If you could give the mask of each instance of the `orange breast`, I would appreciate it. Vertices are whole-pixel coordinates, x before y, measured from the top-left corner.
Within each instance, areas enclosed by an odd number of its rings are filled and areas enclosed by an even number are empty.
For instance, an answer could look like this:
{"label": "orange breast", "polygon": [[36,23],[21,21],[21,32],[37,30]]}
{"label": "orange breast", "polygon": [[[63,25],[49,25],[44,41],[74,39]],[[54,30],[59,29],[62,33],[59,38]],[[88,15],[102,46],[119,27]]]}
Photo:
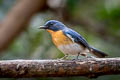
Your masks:
{"label": "orange breast", "polygon": [[65,45],[73,43],[72,40],[65,36],[62,32],[63,31],[57,31],[55,32],[51,30],[46,30],[51,34],[53,43],[57,46],[61,45]]}

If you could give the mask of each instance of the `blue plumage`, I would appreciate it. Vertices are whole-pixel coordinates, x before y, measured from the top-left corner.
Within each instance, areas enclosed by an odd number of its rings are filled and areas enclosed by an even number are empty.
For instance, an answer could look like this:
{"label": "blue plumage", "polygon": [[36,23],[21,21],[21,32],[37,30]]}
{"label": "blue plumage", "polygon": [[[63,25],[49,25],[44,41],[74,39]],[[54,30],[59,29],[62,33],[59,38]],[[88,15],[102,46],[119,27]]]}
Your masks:
{"label": "blue plumage", "polygon": [[[104,57],[108,55],[106,54],[105,53],[94,48],[90,46],[89,45],[85,39],[78,33],[71,29],[66,27],[64,24],[58,21],[54,20],[50,20],[48,21],[47,21],[43,27],[39,27],[42,29],[46,29],[52,31],[54,31],[52,32],[50,32],[50,34],[54,34],[52,33],[55,32],[53,33],[57,35],[55,36],[61,36],[61,35],[66,36],[65,41],[70,40],[71,38],[72,42],[68,45],[68,44],[65,45],[62,43],[64,43],[63,41],[65,40],[61,41],[59,40],[63,39],[59,37],[58,39],[58,37],[53,40],[56,40],[56,42],[58,41],[62,42],[60,43],[64,45],[60,45],[62,46],[56,46],[64,53],[66,54],[64,55],[71,54],[78,54],[79,57],[79,53],[80,54],[86,57],[88,52],[93,54],[96,55],[96,56],[102,58],[100,57]],[[60,34],[58,33],[60,32],[62,31],[62,33]],[[52,37],[54,37],[53,35]]]}
{"label": "blue plumage", "polygon": [[65,28],[63,31],[63,32],[68,38],[67,34],[71,36],[74,40],[74,42],[78,43],[85,47],[89,48],[89,46],[85,39],[79,34],[73,30],[69,28]]}

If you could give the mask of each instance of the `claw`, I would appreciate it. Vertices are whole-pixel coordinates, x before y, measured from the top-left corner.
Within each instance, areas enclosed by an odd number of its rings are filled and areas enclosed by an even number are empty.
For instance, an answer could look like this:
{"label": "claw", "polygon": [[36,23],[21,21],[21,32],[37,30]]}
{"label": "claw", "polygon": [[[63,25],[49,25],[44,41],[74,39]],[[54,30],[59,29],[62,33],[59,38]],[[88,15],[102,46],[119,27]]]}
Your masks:
{"label": "claw", "polygon": [[68,55],[67,53],[64,57],[60,58],[60,60],[65,60],[68,56]]}
{"label": "claw", "polygon": [[79,56],[80,54],[79,52],[76,58],[76,60],[79,60]]}

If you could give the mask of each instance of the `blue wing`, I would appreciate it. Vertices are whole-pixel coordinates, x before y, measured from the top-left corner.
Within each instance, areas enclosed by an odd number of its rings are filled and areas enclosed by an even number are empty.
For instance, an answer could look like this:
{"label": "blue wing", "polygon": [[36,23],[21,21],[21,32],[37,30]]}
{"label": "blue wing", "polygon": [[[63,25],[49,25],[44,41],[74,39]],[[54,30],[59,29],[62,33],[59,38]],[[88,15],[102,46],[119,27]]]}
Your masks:
{"label": "blue wing", "polygon": [[84,46],[85,47],[90,48],[88,44],[84,38],[79,34],[73,30],[69,28],[63,30],[64,35],[65,35],[71,39],[71,40]]}

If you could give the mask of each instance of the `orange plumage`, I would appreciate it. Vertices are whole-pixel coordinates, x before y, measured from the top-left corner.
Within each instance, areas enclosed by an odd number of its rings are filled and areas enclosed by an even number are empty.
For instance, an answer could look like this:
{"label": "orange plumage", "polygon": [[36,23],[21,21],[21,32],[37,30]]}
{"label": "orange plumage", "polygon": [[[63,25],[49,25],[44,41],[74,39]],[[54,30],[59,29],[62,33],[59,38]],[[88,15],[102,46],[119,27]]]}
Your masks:
{"label": "orange plumage", "polygon": [[88,57],[87,55],[88,53],[92,53],[92,54],[96,55],[96,56],[101,58],[107,56],[107,54],[105,54],[105,53],[98,50],[90,46],[89,45],[86,41],[80,34],[69,28],[62,23],[58,21],[54,20],[49,20],[51,21],[47,21],[44,25],[45,26],[40,27],[40,29],[44,29],[46,30],[51,34],[53,43],[57,46],[57,48],[65,54],[65,58],[67,54],[68,55],[70,54],[74,55],[76,54],[78,55],[77,58],[77,60],[80,53],[82,56]]}
{"label": "orange plumage", "polygon": [[47,30],[51,35],[53,43],[57,46],[57,47],[61,45],[65,45],[73,43],[72,40],[65,36],[61,30],[55,32],[51,30]]}

